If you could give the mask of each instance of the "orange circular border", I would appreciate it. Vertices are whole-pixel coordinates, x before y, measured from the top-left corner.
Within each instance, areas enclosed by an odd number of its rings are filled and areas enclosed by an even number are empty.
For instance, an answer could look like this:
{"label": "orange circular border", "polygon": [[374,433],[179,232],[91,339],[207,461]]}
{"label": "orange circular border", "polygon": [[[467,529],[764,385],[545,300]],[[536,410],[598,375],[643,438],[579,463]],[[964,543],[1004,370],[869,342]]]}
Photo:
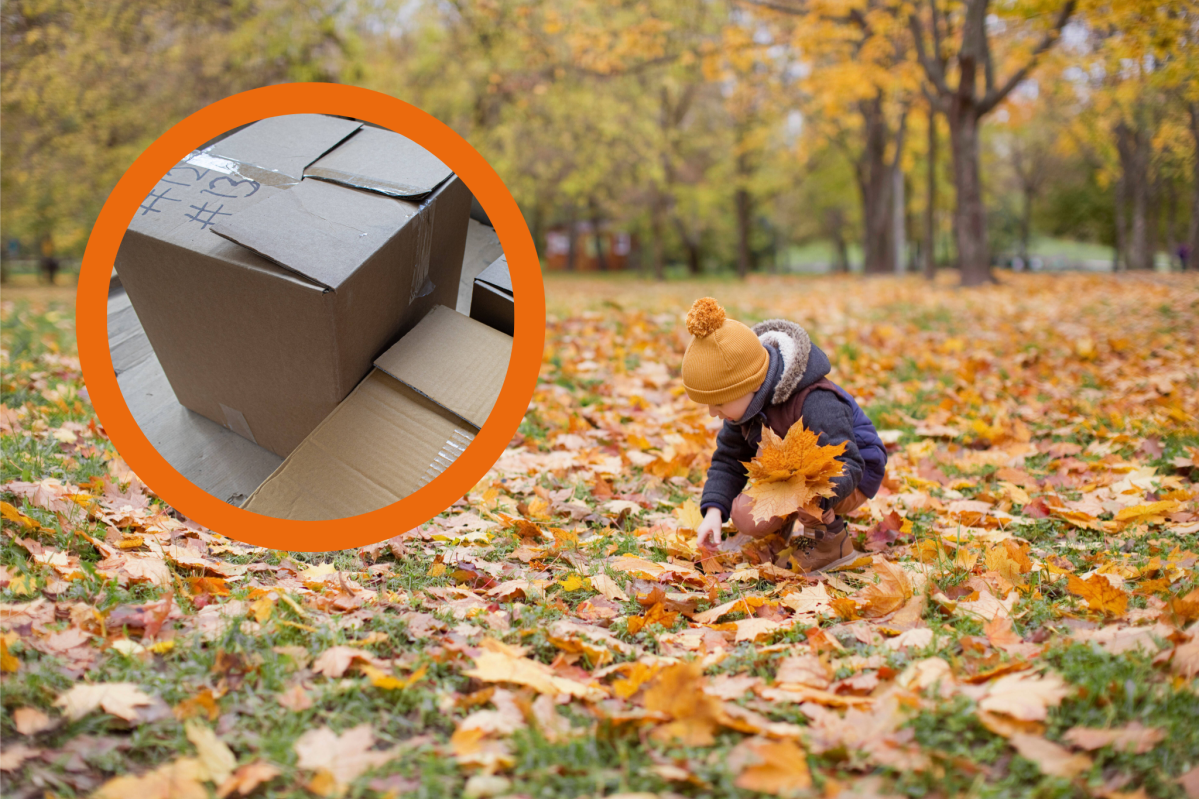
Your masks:
{"label": "orange circular border", "polygon": [[[427,522],[469,491],[495,463],[518,428],[534,391],[541,363],[545,332],[545,296],[535,245],[518,206],[498,175],[474,148],[445,124],[401,100],[367,89],[331,84],[308,83],[279,85],[252,90],[219,101],[182,120],[153,143],[124,174],[108,198],[89,237],[79,277],[76,307],[79,356],[91,401],[107,433],[127,463],[154,492],[178,511],[214,530],[242,542],[283,550],[325,551],[362,546],[383,540]],[[165,173],[196,147],[233,128],[268,117],[297,113],[320,113],[362,119],[401,132],[433,153],[461,177],[486,209],[507,256],[515,294],[521,299],[515,323],[513,352],[503,388],[494,409],[472,444],[441,476],[407,498],[374,512],[328,521],[290,521],[257,514],[231,506],[195,486],[172,467],[149,442],[130,413],[116,380],[107,336],[107,294],[111,271],[121,240],[139,205]]]}

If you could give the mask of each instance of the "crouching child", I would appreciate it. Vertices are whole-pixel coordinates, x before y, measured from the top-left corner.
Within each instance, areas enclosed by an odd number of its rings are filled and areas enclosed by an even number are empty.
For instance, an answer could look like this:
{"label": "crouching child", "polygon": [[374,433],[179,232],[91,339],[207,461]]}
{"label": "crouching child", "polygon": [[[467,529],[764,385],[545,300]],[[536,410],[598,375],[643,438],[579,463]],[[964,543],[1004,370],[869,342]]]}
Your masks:
{"label": "crouching child", "polygon": [[[751,328],[728,317],[713,298],[697,299],[687,315],[687,327],[692,336],[683,358],[682,375],[685,391],[694,402],[707,405],[711,415],[724,420],[700,502],[704,519],[698,531],[700,546],[713,548],[720,543],[723,523],[731,519],[737,531],[757,538],[778,533],[793,550],[792,557],[803,572],[818,572],[848,563],[857,558],[844,517],[877,493],[885,472],[886,450],[870,421],[849,394],[826,378],[831,368],[828,357],[814,345],[801,325],[785,320],[768,320]],[[846,444],[839,458],[843,474],[833,479],[834,497],[821,499],[821,517],[800,510],[788,516],[756,521],[752,515],[753,499],[743,492],[749,477],[744,463],[757,456],[764,424],[782,438],[801,417],[805,427],[818,434],[820,446]]]}

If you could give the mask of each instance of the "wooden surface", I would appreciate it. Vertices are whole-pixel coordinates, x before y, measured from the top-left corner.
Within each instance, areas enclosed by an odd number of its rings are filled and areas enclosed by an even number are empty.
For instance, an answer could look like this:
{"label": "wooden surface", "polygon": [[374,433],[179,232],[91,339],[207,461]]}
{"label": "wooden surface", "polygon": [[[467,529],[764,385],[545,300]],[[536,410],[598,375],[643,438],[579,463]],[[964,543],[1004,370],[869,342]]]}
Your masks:
{"label": "wooden surface", "polygon": [[[108,307],[108,334],[113,363],[121,390],[131,413],[150,442],[173,467],[201,489],[226,502],[239,505],[282,463],[282,458],[237,435],[220,425],[183,407],[178,403],[126,294],[114,279]],[[474,277],[503,253],[494,230],[472,219],[469,224],[457,305],[458,312],[469,314]]]}

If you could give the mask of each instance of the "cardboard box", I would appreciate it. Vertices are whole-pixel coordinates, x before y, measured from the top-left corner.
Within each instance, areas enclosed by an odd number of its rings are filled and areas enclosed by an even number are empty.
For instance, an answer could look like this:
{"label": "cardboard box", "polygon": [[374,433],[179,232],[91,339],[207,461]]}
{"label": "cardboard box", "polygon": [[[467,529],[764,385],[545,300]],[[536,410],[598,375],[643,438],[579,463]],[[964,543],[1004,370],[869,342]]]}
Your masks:
{"label": "cardboard box", "polygon": [[472,197],[464,184],[439,160],[402,135],[338,118],[315,115],[295,115],[265,119],[226,137],[170,170],[138,210],[118,253],[116,269],[179,403],[282,456],[290,454],[371,371],[372,361],[435,306],[455,304]]}
{"label": "cardboard box", "polygon": [[334,519],[372,511],[402,499],[434,479],[463,452],[486,421],[501,391],[511,354],[512,338],[449,308],[437,306],[401,340],[375,360],[375,369],[284,461],[244,504],[244,509],[275,517],[302,520]]}
{"label": "cardboard box", "polygon": [[471,317],[511,336],[514,330],[514,296],[506,256],[501,256],[478,275],[474,282],[471,306]]}

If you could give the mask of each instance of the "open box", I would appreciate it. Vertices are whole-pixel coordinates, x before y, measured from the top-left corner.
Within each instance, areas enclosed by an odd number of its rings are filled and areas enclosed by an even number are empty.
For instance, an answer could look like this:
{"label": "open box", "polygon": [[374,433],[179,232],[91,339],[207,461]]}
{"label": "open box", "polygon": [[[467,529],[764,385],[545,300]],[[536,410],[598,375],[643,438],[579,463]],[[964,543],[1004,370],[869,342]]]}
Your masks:
{"label": "open box", "polygon": [[398,134],[338,118],[315,115],[295,115],[264,119],[189,157],[163,177],[135,215],[120,248],[115,268],[179,403],[281,456],[289,454],[369,372],[373,360],[436,305],[455,305],[471,200],[467,186],[434,156]]}
{"label": "open box", "polygon": [[[420,488],[408,475],[428,472],[451,440],[464,447],[487,415],[456,416],[452,411],[463,398],[499,395],[512,340],[441,306],[455,306],[471,197],[464,184],[433,156],[398,134],[331,117],[302,115],[262,120],[194,154],[164,176],[136,214],[118,255],[117,272],[179,403],[280,456],[291,456],[254,495],[254,511],[292,518],[333,518],[374,510]],[[392,442],[391,455],[369,456],[365,465],[335,451],[312,497],[331,487],[330,499],[316,515],[302,508],[283,510],[267,501],[285,483],[296,485],[297,463],[309,463],[312,446],[328,450],[327,431],[356,435],[364,443]],[[489,352],[487,365],[499,371],[494,385],[480,368],[468,379],[453,346]],[[427,350],[434,359],[395,368],[399,381],[380,370],[400,354]],[[363,493],[329,478],[337,471],[368,477],[372,490]],[[401,399],[387,404],[400,416],[389,419],[379,406],[364,405],[382,388]],[[442,386],[428,382],[436,367],[453,370],[457,380]],[[447,434],[422,464],[435,435]],[[357,452],[378,453],[365,444]]]}
{"label": "open box", "polygon": [[514,294],[506,256],[500,256],[474,279],[470,313],[471,317],[509,335],[513,334],[515,323],[515,311]]}
{"label": "open box", "polygon": [[375,368],[246,501],[245,509],[275,517],[310,520],[338,518],[384,507],[412,493],[434,479],[462,453],[485,422],[501,392],[511,354],[513,338],[446,307],[436,306],[415,328],[375,361]]}

